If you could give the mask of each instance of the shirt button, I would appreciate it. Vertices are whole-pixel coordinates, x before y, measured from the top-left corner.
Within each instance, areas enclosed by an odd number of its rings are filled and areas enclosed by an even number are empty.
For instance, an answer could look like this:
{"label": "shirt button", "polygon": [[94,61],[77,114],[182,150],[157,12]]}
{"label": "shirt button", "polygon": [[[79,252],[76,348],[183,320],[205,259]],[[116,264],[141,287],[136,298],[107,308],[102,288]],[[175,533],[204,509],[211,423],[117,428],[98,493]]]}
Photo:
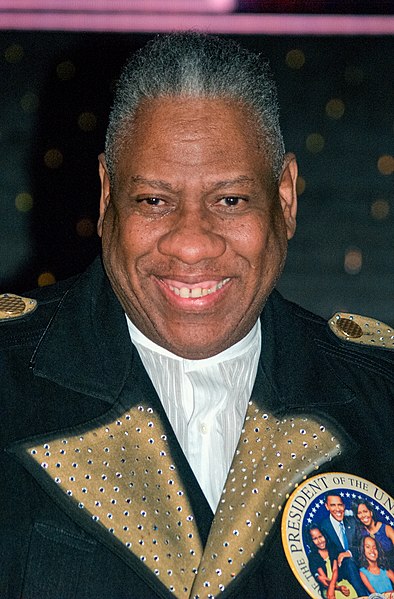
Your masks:
{"label": "shirt button", "polygon": [[208,425],[205,423],[200,423],[199,429],[201,434],[205,434],[204,435],[208,433]]}

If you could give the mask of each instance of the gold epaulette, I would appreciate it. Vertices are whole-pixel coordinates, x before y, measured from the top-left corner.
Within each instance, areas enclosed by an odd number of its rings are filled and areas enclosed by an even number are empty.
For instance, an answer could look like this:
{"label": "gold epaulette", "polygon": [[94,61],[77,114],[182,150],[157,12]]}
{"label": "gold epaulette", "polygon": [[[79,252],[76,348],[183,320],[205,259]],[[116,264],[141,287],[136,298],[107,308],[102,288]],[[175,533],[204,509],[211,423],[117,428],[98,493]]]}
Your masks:
{"label": "gold epaulette", "polygon": [[36,300],[9,293],[0,294],[0,322],[6,320],[19,318],[34,311],[38,305]]}
{"label": "gold epaulette", "polygon": [[356,314],[338,312],[331,317],[328,322],[330,328],[334,333],[338,337],[349,342],[377,347],[381,347],[385,348],[394,349],[394,328],[382,322],[372,318]]}

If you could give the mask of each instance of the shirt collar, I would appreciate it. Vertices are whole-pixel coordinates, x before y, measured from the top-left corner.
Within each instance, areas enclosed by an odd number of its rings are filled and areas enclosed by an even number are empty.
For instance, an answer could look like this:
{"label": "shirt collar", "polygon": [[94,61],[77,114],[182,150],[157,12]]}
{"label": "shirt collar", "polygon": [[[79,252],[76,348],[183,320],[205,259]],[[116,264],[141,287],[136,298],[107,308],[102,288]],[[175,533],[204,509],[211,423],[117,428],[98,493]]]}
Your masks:
{"label": "shirt collar", "polygon": [[333,526],[336,531],[340,531],[342,526],[344,526],[344,524],[343,520],[341,521],[336,520],[331,514],[330,514],[329,518]]}

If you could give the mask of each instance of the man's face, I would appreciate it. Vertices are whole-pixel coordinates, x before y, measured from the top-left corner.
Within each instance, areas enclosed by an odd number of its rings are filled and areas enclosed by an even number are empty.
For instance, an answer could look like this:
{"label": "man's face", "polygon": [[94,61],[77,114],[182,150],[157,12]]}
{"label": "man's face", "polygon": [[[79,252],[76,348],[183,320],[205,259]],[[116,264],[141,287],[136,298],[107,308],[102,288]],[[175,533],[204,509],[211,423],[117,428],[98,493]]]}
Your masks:
{"label": "man's face", "polygon": [[287,159],[279,187],[273,183],[271,170],[259,145],[254,123],[237,104],[222,100],[171,98],[151,101],[141,106],[128,139],[119,154],[114,183],[111,189],[102,157],[100,167],[102,192],[98,230],[102,238],[104,265],[115,292],[131,320],[150,339],[178,355],[191,359],[201,359],[217,354],[241,339],[252,327],[281,271],[286,253],[287,241],[295,231],[295,193],[296,165],[293,156]]}
{"label": "man's face", "polygon": [[329,511],[333,518],[339,522],[343,521],[345,513],[345,506],[342,500],[339,496],[332,495],[327,497],[326,506],[327,510]]}

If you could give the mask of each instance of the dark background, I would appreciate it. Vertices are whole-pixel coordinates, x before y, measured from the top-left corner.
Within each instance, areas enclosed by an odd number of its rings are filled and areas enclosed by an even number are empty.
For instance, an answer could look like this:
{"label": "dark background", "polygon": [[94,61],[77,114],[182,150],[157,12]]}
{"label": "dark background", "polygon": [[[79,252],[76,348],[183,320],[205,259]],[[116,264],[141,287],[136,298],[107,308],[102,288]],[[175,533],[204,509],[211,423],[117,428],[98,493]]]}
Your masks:
{"label": "dark background", "polygon": [[[238,36],[242,44],[260,51],[269,58],[278,85],[281,108],[281,120],[287,149],[297,153],[300,168],[298,233],[290,243],[288,262],[280,286],[285,296],[328,318],[337,308],[367,314],[394,324],[394,270],[393,143],[394,125],[393,102],[393,45],[391,37],[300,37]],[[127,55],[152,36],[139,34],[2,31],[0,35],[0,144],[0,291],[20,291],[66,277],[82,270],[100,250],[95,232],[99,195],[97,156],[103,149],[104,135],[114,82]]]}

